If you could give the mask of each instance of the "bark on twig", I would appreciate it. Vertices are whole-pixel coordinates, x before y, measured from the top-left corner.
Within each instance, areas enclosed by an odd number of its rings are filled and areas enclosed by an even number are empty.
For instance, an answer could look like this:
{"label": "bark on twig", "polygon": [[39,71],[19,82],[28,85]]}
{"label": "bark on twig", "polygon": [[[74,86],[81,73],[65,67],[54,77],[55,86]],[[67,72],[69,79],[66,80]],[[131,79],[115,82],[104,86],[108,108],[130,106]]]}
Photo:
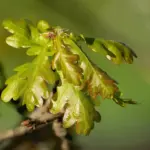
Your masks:
{"label": "bark on twig", "polygon": [[67,135],[67,131],[64,127],[63,129],[62,122],[57,119],[55,121],[54,119],[53,125],[53,129],[55,133],[55,135],[61,139],[61,150],[70,150],[69,144],[70,146],[69,141],[66,137]]}
{"label": "bark on twig", "polygon": [[32,132],[33,129],[37,129],[42,127],[41,126],[49,122],[51,122],[57,118],[63,115],[62,114],[62,113],[55,114],[51,114],[49,111],[49,107],[51,99],[53,95],[53,92],[51,92],[48,101],[47,99],[45,103],[42,107],[38,108],[30,114],[29,113],[28,119],[29,117],[28,124],[28,125],[23,123],[23,124],[18,127],[17,128],[8,130],[4,132],[0,133],[0,141],[14,137],[22,135],[27,133],[28,132]]}
{"label": "bark on twig", "polygon": [[11,129],[4,132],[0,133],[0,141],[14,137],[19,136],[23,134],[25,134],[25,133],[30,131],[30,128],[29,128],[25,126],[20,126],[15,129]]}
{"label": "bark on twig", "polygon": [[4,141],[4,140],[20,136],[24,135],[28,133],[32,133],[33,130],[41,129],[47,125],[51,122],[53,126],[54,127],[52,127],[56,137],[58,137],[61,141],[61,150],[69,150],[70,148],[69,140],[66,138],[67,134],[67,129],[63,128],[62,124],[62,120],[63,112],[61,112],[57,114],[51,114],[49,111],[50,103],[53,96],[53,95],[56,91],[55,90],[57,89],[53,89],[53,90],[50,94],[49,98],[45,101],[45,103],[42,107],[34,109],[36,110],[34,111],[28,115],[28,119],[22,122],[19,127],[15,128],[16,129],[11,129],[4,132],[0,133],[0,141]]}
{"label": "bark on twig", "polygon": [[[11,138],[25,134],[29,132],[33,132],[31,131],[37,129],[41,128],[47,124],[47,122],[51,122],[62,115],[63,114],[57,114],[55,115],[46,113],[46,116],[42,115],[44,116],[40,115],[42,116],[37,118],[35,122],[31,120],[29,120],[29,122],[27,126],[25,125],[21,125],[18,127],[14,129],[6,130],[8,131],[2,132],[0,134],[0,141]],[[39,111],[38,113],[40,114]],[[37,121],[39,122],[36,122]]]}

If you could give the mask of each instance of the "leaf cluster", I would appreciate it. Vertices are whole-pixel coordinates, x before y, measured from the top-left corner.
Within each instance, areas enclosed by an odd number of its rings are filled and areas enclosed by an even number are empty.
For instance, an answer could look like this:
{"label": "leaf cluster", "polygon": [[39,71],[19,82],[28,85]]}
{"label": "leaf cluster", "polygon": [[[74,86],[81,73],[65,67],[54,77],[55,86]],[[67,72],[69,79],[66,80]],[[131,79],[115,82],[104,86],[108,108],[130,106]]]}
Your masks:
{"label": "leaf cluster", "polygon": [[8,102],[13,99],[14,100],[21,99],[21,104],[26,106],[29,111],[33,111],[35,107],[42,107],[44,100],[47,100],[52,89],[51,87],[55,86],[56,81],[59,81],[59,85],[57,85],[57,90],[52,99],[50,108],[50,112],[55,114],[64,111],[63,124],[65,128],[75,127],[77,133],[86,135],[89,134],[94,125],[94,121],[99,122],[100,120],[100,115],[96,108],[95,100],[99,95],[104,99],[111,99],[116,103],[123,107],[126,103],[131,104],[137,103],[129,99],[125,99],[121,98],[121,93],[117,85],[117,82],[111,78],[108,74],[90,60],[82,50],[82,44],[86,44],[92,51],[103,55],[115,64],[127,63],[129,64],[133,63],[133,59],[137,57],[133,50],[123,43],[110,40],[98,39],[86,37],[82,35],[76,35],[73,33],[58,26],[52,27],[46,22],[42,20],[37,23],[37,25],[33,25],[30,21],[24,20],[15,21],[11,20],[5,20],[3,23],[4,28],[13,34],[6,38],[6,44],[15,48],[27,48],[26,55],[34,57],[32,62],[28,62],[14,69],[17,73],[6,80],[6,87],[3,91],[1,97],[4,102]]}

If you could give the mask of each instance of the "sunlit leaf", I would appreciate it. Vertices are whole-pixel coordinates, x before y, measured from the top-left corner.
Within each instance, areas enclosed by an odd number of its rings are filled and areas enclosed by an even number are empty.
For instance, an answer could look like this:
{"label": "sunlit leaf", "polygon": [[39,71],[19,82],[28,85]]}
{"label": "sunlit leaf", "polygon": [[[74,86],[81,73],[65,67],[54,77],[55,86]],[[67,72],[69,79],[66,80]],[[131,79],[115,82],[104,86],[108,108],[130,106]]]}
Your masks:
{"label": "sunlit leaf", "polygon": [[10,32],[10,33],[15,34],[13,33],[18,33],[24,35],[25,36],[29,36],[30,35],[27,22],[24,20],[15,21],[13,20],[4,20],[3,23],[4,28]]}
{"label": "sunlit leaf", "polygon": [[111,40],[98,39],[90,38],[85,38],[85,40],[87,44],[89,47],[90,48],[95,52],[101,53],[107,57],[107,59],[108,59],[115,63],[115,64],[119,64],[125,62],[130,64],[133,63],[133,58],[136,57],[134,58],[138,57],[136,55],[131,48],[130,48],[126,45],[120,42],[118,42]]}
{"label": "sunlit leaf", "polygon": [[36,44],[38,45],[42,45],[42,46],[46,44],[47,44],[50,39],[49,38],[45,38],[45,36],[38,31],[38,30],[34,25],[30,24],[29,23],[29,27],[31,32],[31,41]]}
{"label": "sunlit leaf", "polygon": [[43,99],[47,99],[49,95],[49,91],[48,86],[50,84],[54,84],[58,77],[51,69],[49,59],[48,55],[49,56],[51,53],[51,56],[55,54],[51,48],[51,39],[48,38],[44,35],[39,32],[40,29],[43,30],[47,28],[46,22],[42,22],[44,21],[38,23],[39,30],[30,22],[26,22],[25,20],[21,20],[18,22],[10,20],[5,20],[3,23],[4,28],[6,29],[13,34],[6,39],[6,43],[11,46],[17,48],[29,48],[27,51],[27,55],[32,56],[36,56],[32,62],[24,64],[14,69],[17,73],[11,77],[7,79],[6,83],[6,87],[3,91],[1,96],[3,101],[7,102],[11,100],[12,99],[17,100],[22,97],[22,104],[26,104],[27,107],[29,111],[33,110],[35,106],[40,107],[43,103]]}
{"label": "sunlit leaf", "polygon": [[16,35],[10,36],[6,39],[6,43],[10,46],[15,47],[13,48],[18,48],[22,47],[25,48],[30,47],[31,44],[29,40],[25,37],[24,36],[15,34]]}
{"label": "sunlit leaf", "polygon": [[77,134],[81,134],[88,135],[94,125],[94,120],[100,121],[99,117],[98,112],[96,112],[90,98],[88,97],[82,92],[75,88],[72,84],[65,82],[61,85],[61,86],[57,88],[58,95],[56,100],[57,101],[53,100],[53,104],[51,110],[52,113],[57,113],[65,109],[65,111],[63,119],[63,124],[65,128],[68,128],[74,125],[75,125]]}
{"label": "sunlit leaf", "polygon": [[[47,43],[51,39],[45,38],[45,36],[44,35],[40,33],[36,27],[30,22],[28,22],[25,20],[14,21],[12,20],[4,20],[3,23],[4,28],[14,35],[10,36],[6,39],[6,43],[11,46],[17,48],[21,48],[19,47],[26,48],[31,47],[33,45],[43,45]],[[45,28],[43,25],[43,29],[46,28],[46,22],[45,24]],[[40,23],[39,21],[39,26],[41,24],[42,22]],[[44,26],[44,21],[43,24]]]}
{"label": "sunlit leaf", "polygon": [[103,98],[111,99],[121,106],[123,106],[126,104],[124,103],[133,104],[137,103],[131,100],[125,100],[121,98],[121,93],[117,85],[117,82],[111,78],[108,74],[98,67],[92,63],[82,51],[77,44],[70,39],[68,38],[64,38],[64,41],[72,51],[80,56],[80,66],[83,70],[84,80],[83,84],[85,88],[93,99],[94,99],[99,95]]}
{"label": "sunlit leaf", "polygon": [[115,81],[108,76],[106,72],[99,68],[91,62],[88,59],[77,45],[71,40],[67,38],[63,40],[66,44],[70,45],[70,48],[73,49],[74,52],[80,56],[81,65],[80,67],[84,70],[83,75],[84,73],[84,78],[85,86],[91,96],[94,98],[98,95],[102,96],[104,98],[113,98],[114,94],[118,91],[118,88]]}
{"label": "sunlit leaf", "polygon": [[38,55],[40,54],[42,47],[40,46],[34,45],[36,46],[33,46],[27,50],[26,54],[29,56]]}
{"label": "sunlit leaf", "polygon": [[61,46],[61,43],[57,43],[59,44],[59,48],[57,48],[57,51],[59,52],[56,53],[52,62],[52,65],[53,69],[62,70],[62,72],[64,76],[68,81],[69,82],[74,84],[75,85],[79,85],[81,84],[82,74],[82,70],[79,66],[78,63],[79,59],[79,55],[75,54],[74,54],[69,50],[68,50]]}
{"label": "sunlit leaf", "polygon": [[39,29],[42,33],[43,32],[47,31],[50,27],[50,25],[48,24],[49,23],[43,20],[40,20],[37,25],[38,31]]}
{"label": "sunlit leaf", "polygon": [[4,20],[3,23],[4,28],[6,29],[13,34],[13,35],[7,38],[6,40],[7,44],[13,47],[17,48],[24,47],[22,48],[29,47],[31,46],[30,38],[29,40],[30,34],[30,33],[27,22],[25,20],[21,20],[17,22],[16,21],[8,20]]}
{"label": "sunlit leaf", "polygon": [[[51,113],[55,114],[63,112],[63,126],[66,128],[75,127],[77,133],[79,134],[88,135],[94,126],[94,122],[98,122],[102,119],[99,113],[95,108],[95,106],[100,105],[100,101],[96,99],[99,95],[104,99],[112,99],[117,104],[123,107],[127,104],[136,104],[136,102],[131,99],[123,99],[120,91],[115,80],[110,77],[107,73],[93,63],[82,50],[82,46],[83,42],[87,44],[90,49],[97,53],[101,53],[115,64],[119,64],[125,62],[131,64],[136,56],[132,49],[123,43],[111,40],[97,39],[84,37],[84,35],[75,35],[69,32],[69,30],[63,29],[59,26],[51,27],[46,21],[42,20],[35,25],[28,21],[24,20],[17,21],[5,20],[3,23],[4,28],[13,34],[5,40],[8,45],[17,48],[28,48],[26,52],[27,56],[34,56],[33,61],[15,68],[16,73],[5,81],[6,87],[2,92],[1,97],[4,102],[8,102],[11,100],[21,100],[22,105],[26,105],[28,111],[33,111],[35,107],[40,107],[43,105],[43,101],[48,99],[51,90],[53,89],[53,95],[50,109]],[[1,82],[1,69],[0,72],[0,88],[4,86]]]}
{"label": "sunlit leaf", "polygon": [[[48,59],[49,58],[45,57],[42,62],[38,62],[38,59],[34,60],[34,62],[25,64],[16,68],[15,71],[17,71],[17,74],[11,77],[6,80],[6,84],[7,86],[3,91],[1,96],[3,101],[7,102],[11,100],[12,99],[16,100],[20,98],[24,99],[23,100],[23,104],[27,104],[26,105],[29,111],[32,111],[36,105],[38,107],[42,106],[43,102],[43,99],[47,99],[49,95],[49,90],[47,86],[47,82],[49,84],[54,84],[57,78],[53,71],[48,68]],[[36,64],[37,66],[34,65]]]}

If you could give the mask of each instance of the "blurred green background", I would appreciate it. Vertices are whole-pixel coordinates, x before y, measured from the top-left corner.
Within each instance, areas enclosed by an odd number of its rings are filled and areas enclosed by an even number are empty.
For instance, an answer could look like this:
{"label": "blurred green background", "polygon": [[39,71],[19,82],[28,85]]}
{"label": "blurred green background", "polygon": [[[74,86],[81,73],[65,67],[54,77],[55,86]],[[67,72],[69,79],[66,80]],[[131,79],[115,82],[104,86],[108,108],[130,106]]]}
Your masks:
{"label": "blurred green background", "polygon": [[[41,19],[45,19],[52,25],[59,25],[65,28],[69,28],[73,31],[82,33],[88,36],[95,37],[102,37],[106,39],[111,39],[121,41],[127,44],[134,49],[138,56],[133,65],[129,65],[125,64],[121,65],[114,65],[102,57],[89,51],[86,51],[92,60],[119,82],[119,86],[124,94],[124,97],[132,98],[141,104],[135,106],[129,105],[125,108],[120,107],[110,100],[103,101],[98,109],[102,115],[102,119],[101,123],[97,124],[89,136],[86,137],[82,136],[78,136],[76,142],[80,145],[83,150],[150,150],[150,65],[150,8],[150,0],[1,0],[0,9],[0,24],[4,19],[9,18],[17,19],[24,18],[29,19],[36,23],[37,20]],[[0,30],[0,60],[3,64],[5,69],[5,73],[7,77],[13,74],[12,68],[23,63],[29,59],[25,54],[25,50],[21,49],[14,49],[6,45],[5,39],[8,34],[1,25]],[[0,130],[11,128],[16,126],[19,121],[20,121],[21,117],[12,106],[1,102],[0,105]]]}

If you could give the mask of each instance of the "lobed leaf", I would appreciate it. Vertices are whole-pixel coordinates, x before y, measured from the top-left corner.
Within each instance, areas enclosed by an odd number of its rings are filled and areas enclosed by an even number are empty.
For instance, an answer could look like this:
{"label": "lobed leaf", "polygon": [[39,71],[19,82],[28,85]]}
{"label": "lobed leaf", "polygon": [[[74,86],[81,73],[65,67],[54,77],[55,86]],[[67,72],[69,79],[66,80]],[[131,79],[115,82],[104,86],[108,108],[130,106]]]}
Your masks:
{"label": "lobed leaf", "polygon": [[37,29],[42,32],[46,32],[49,28],[50,30],[50,25],[48,24],[49,23],[43,20],[40,20],[37,25]]}
{"label": "lobed leaf", "polygon": [[4,28],[9,31],[9,32],[13,34],[13,35],[7,38],[6,41],[7,44],[15,48],[17,48],[24,47],[22,48],[30,47],[31,45],[30,38],[29,40],[30,35],[30,31],[27,23],[25,20],[14,21],[10,20],[4,20],[3,23]]}
{"label": "lobed leaf", "polygon": [[32,112],[35,106],[39,107],[43,105],[43,99],[47,99],[49,96],[49,90],[47,84],[54,84],[57,78],[53,71],[51,69],[50,71],[49,65],[48,58],[46,55],[45,59],[42,60],[42,62],[37,62],[40,60],[36,59],[31,63],[28,63],[23,65],[16,68],[15,67],[15,71],[17,71],[17,74],[11,77],[6,80],[6,84],[7,86],[3,91],[1,97],[4,102],[8,102],[12,99],[15,100],[19,100],[17,99],[22,98],[22,104],[27,106],[27,109]]}
{"label": "lobed leaf", "polygon": [[[116,103],[120,105],[120,106],[124,106],[126,103],[129,104],[136,104],[136,102],[130,99],[122,99],[121,97],[121,93],[117,85],[117,82],[111,78],[108,74],[101,69],[99,68],[91,62],[75,42],[68,38],[64,38],[64,43],[70,47],[70,50],[79,55],[80,57],[80,66],[83,70],[83,74],[84,78],[83,82],[83,86],[86,92],[87,90],[89,94],[94,100],[98,95],[99,95],[104,98],[111,99]],[[93,103],[95,104],[95,100]]]}
{"label": "lobed leaf", "polygon": [[17,22],[10,20],[5,20],[3,23],[4,28],[6,29],[13,34],[6,39],[7,44],[13,47],[18,48],[22,47],[23,48],[29,48],[26,53],[30,56],[36,56],[32,63],[27,63],[16,68],[15,67],[15,71],[17,71],[16,75],[13,76],[9,78],[6,82],[7,87],[4,89],[1,96],[3,101],[7,102],[11,100],[12,99],[16,100],[20,98],[22,98],[22,104],[26,104],[27,107],[29,111],[33,110],[35,106],[40,107],[43,103],[43,99],[47,99],[49,95],[48,85],[50,84],[54,84],[58,77],[57,77],[56,73],[53,72],[50,67],[49,57],[47,56],[53,56],[55,53],[55,51],[50,49],[52,49],[52,43],[51,39],[46,37],[47,33],[47,31],[43,33],[40,32],[46,30],[49,28],[47,23],[43,21],[40,21],[37,26],[36,28],[31,22],[24,21],[26,20],[21,20]]}
{"label": "lobed leaf", "polygon": [[105,72],[89,61],[89,60],[84,54],[81,50],[71,39],[67,38],[63,40],[65,41],[64,42],[70,46],[70,49],[74,51],[74,53],[78,54],[80,56],[81,66],[79,66],[83,69],[84,81],[85,87],[88,91],[91,97],[96,98],[97,95],[99,95],[103,97],[104,98],[110,98],[112,99],[115,93],[119,90],[116,84],[116,81],[115,81],[106,74],[108,73]]}
{"label": "lobed leaf", "polygon": [[89,93],[93,98],[94,99],[99,95],[103,98],[105,98],[112,99],[115,93],[119,90],[116,84],[116,81],[115,81],[108,76],[106,72],[105,72],[101,69],[97,67],[94,65],[91,66],[92,71],[88,72],[90,76],[87,76],[87,89]]}
{"label": "lobed leaf", "polygon": [[26,54],[29,56],[39,55],[41,51],[42,47],[40,46],[34,45],[36,46],[33,46],[27,50]]}
{"label": "lobed leaf", "polygon": [[80,91],[71,84],[65,81],[61,86],[57,88],[57,99],[52,101],[53,104],[51,109],[50,111],[55,114],[61,112],[64,108],[65,110],[65,111],[63,119],[63,126],[66,128],[68,128],[74,125],[75,125],[77,134],[81,134],[88,135],[94,125],[94,121],[100,121],[100,117],[99,113],[95,110],[93,103],[92,103],[90,98],[85,95],[82,91]]}
{"label": "lobed leaf", "polygon": [[89,47],[91,49],[95,52],[101,53],[107,57],[107,58],[113,62],[113,63],[118,64],[125,62],[130,64],[133,63],[133,59],[134,57],[137,58],[137,56],[133,51],[133,50],[123,43],[114,41],[112,40],[97,39],[91,38],[85,38],[86,43]]}
{"label": "lobed leaf", "polygon": [[30,37],[33,44],[39,45],[43,46],[47,44],[48,46],[48,42],[50,41],[50,39],[45,37],[43,33],[42,35],[38,30],[37,27],[33,26],[35,25],[29,24],[29,28],[31,33],[31,37]]}
{"label": "lobed leaf", "polygon": [[62,71],[64,78],[65,78],[69,81],[68,82],[75,84],[73,85],[79,85],[81,84],[82,76],[82,70],[79,66],[78,63],[79,59],[79,55],[75,54],[74,54],[69,50],[66,48],[65,49],[63,44],[63,47],[61,43],[58,43],[57,52],[54,57],[52,61],[52,67],[55,71],[55,69],[59,71],[60,70]]}
{"label": "lobed leaf", "polygon": [[[37,26],[35,26],[31,23],[24,20],[18,22],[10,20],[5,20],[3,23],[4,28],[13,34],[6,39],[6,43],[11,46],[17,48],[29,48],[26,53],[29,56],[35,56],[34,60],[30,63],[24,64],[14,69],[17,73],[11,77],[7,79],[5,83],[7,86],[3,91],[1,96],[3,101],[7,102],[12,99],[15,100],[22,98],[22,104],[26,106],[29,111],[33,110],[35,106],[40,107],[43,105],[43,100],[49,98],[49,84],[55,84],[56,80],[61,80],[61,85],[57,86],[57,93],[53,96],[52,105],[50,111],[55,114],[64,111],[63,121],[63,125],[66,129],[74,125],[77,133],[80,134],[88,135],[91,130],[94,126],[94,121],[99,122],[101,119],[99,112],[93,107],[99,104],[95,98],[99,95],[104,98],[112,99],[114,102],[123,107],[127,104],[136,104],[136,102],[130,99],[121,99],[121,93],[117,85],[117,82],[114,80],[104,71],[91,62],[89,58],[85,55],[80,46],[78,45],[80,41],[84,42],[95,52],[101,53],[115,64],[119,64],[123,62],[131,64],[133,59],[137,57],[133,50],[123,43],[110,40],[97,39],[84,37],[83,35],[77,36],[59,27],[52,28],[48,23],[43,20],[38,22]],[[49,62],[49,56],[51,56],[52,62]]]}
{"label": "lobed leaf", "polygon": [[4,28],[10,32],[10,33],[15,34],[13,33],[17,33],[27,36],[29,36],[30,33],[29,32],[27,21],[23,20],[16,21],[12,20],[7,19],[9,20],[4,20],[2,24],[3,24]]}
{"label": "lobed leaf", "polygon": [[[39,27],[35,27],[31,22],[28,22],[25,20],[14,21],[10,20],[4,20],[3,23],[4,28],[14,35],[10,36],[6,39],[6,43],[11,46],[15,48],[28,48],[34,45],[36,46],[39,45],[45,46],[43,45],[47,44],[48,46],[48,41],[49,43],[50,39],[45,37],[44,34],[46,33],[41,34],[40,31],[40,30],[44,31],[44,30],[48,29],[48,23],[46,26],[46,22],[42,21],[41,21],[36,25]],[[29,54],[30,56],[30,53]]]}

